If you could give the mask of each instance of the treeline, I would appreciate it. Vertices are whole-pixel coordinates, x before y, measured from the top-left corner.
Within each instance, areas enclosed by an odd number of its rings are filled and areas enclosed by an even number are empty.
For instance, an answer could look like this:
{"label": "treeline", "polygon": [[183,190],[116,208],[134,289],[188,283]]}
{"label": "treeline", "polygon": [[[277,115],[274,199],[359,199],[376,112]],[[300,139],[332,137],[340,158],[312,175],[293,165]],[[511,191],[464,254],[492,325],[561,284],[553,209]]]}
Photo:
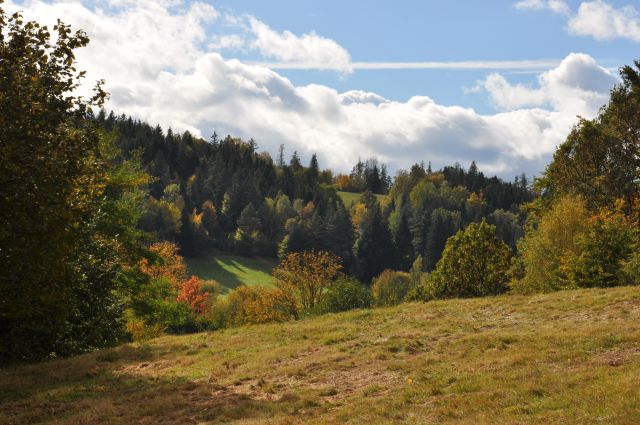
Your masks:
{"label": "treeline", "polygon": [[369,191],[375,194],[386,194],[392,184],[392,179],[388,172],[385,164],[380,164],[376,158],[371,158],[363,162],[360,158],[348,175],[343,174],[339,174],[335,180],[335,184],[338,189],[342,191],[359,193]]}
{"label": "treeline", "polygon": [[[366,282],[386,268],[408,270],[418,255],[425,258],[425,270],[432,270],[440,257],[446,239],[468,224],[486,218],[499,228],[499,234],[512,248],[521,235],[524,217],[517,207],[533,197],[524,175],[511,184],[496,177],[486,178],[473,162],[467,171],[457,164],[435,172],[421,164],[414,165],[410,171],[399,171],[393,183],[384,166],[372,159],[358,162],[349,176],[334,175],[330,170],[321,170],[314,154],[308,166],[303,165],[295,151],[287,163],[281,146],[276,162],[266,152],[259,152],[253,139],[247,142],[228,136],[221,140],[215,134],[208,142],[188,134],[177,134],[122,116],[101,112],[95,119],[105,130],[114,134],[125,157],[138,158],[154,180],[149,186],[150,195],[139,227],[156,234],[159,239],[177,242],[185,256],[193,256],[212,248],[248,255],[279,256],[312,249],[330,252],[342,258],[344,268]],[[364,189],[365,194],[348,212],[335,189]],[[366,192],[387,193],[386,201],[381,202]],[[346,177],[352,186],[342,187]]]}

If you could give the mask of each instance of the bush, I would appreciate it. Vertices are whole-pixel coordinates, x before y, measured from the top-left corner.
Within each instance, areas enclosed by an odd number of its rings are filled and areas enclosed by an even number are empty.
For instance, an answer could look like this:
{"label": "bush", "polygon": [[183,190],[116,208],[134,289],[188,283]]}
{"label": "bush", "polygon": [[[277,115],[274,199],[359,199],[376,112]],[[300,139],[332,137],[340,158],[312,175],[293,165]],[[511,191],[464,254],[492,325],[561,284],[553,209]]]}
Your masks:
{"label": "bush", "polygon": [[[322,303],[326,291],[341,275],[340,259],[327,251],[290,252],[273,271],[274,283],[281,293],[274,293],[275,299],[284,304],[281,308],[293,314],[293,318],[297,319],[299,315],[314,311],[316,306]],[[295,305],[295,311],[289,308]]]}
{"label": "bush", "polygon": [[374,279],[372,287],[372,295],[376,305],[379,306],[389,306],[396,305],[402,302],[409,291],[411,279],[408,273],[389,270],[384,270],[378,277]]}
{"label": "bush", "polygon": [[411,288],[407,294],[405,298],[406,301],[421,301],[426,302],[434,299],[435,297],[434,289],[431,280],[431,274],[427,273],[423,273],[419,284]]}
{"label": "bush", "polygon": [[511,291],[522,294],[547,292],[570,287],[565,267],[568,261],[577,255],[580,249],[578,243],[580,237],[588,227],[588,214],[585,203],[580,197],[564,197],[557,201],[555,205],[542,216],[536,229],[531,227],[518,245],[520,255],[514,265],[514,273],[519,274],[516,268],[522,273],[522,277],[511,282]]}
{"label": "bush", "polygon": [[166,328],[164,325],[158,324],[147,324],[142,320],[131,316],[127,318],[126,325],[126,330],[131,337],[133,341],[144,341],[164,335]]}
{"label": "bush", "polygon": [[277,288],[255,287],[249,287],[242,285],[230,292],[225,299],[218,300],[203,317],[200,325],[208,329],[215,329],[252,324],[274,322],[281,322],[297,318],[297,307],[296,300]]}
{"label": "bush", "polygon": [[589,217],[584,201],[576,197],[566,197],[561,199],[542,218],[537,229],[529,232],[521,244],[522,255],[515,264],[524,272],[522,278],[512,283],[512,291],[520,293],[531,293],[583,287],[608,287],[638,282],[638,274],[634,270],[634,256],[638,249],[639,231],[636,223],[624,214],[625,204],[619,200],[613,208],[603,208]]}
{"label": "bush", "polygon": [[639,246],[636,251],[632,254],[628,260],[622,263],[621,277],[621,281],[623,285],[636,285],[640,284],[640,250],[638,252]]}
{"label": "bush", "polygon": [[357,280],[352,278],[345,277],[338,280],[332,284],[326,292],[323,300],[319,306],[317,312],[321,314],[328,313],[333,313],[351,310],[361,308],[370,308],[372,304],[372,300],[371,291]]}
{"label": "bush", "polygon": [[495,226],[488,224],[484,219],[480,224],[472,223],[464,230],[451,237],[447,242],[441,258],[426,284],[425,291],[435,298],[468,297],[495,295],[506,291],[510,264],[511,251],[505,243],[497,238]]}
{"label": "bush", "polygon": [[196,316],[189,305],[179,302],[174,299],[161,299],[155,300],[152,304],[153,310],[145,322],[150,325],[157,325],[164,328],[170,333],[185,333],[197,331]]}
{"label": "bush", "polygon": [[620,285],[633,274],[633,255],[637,256],[637,251],[639,231],[635,223],[622,212],[624,204],[620,202],[614,209],[604,208],[589,219],[589,226],[587,230],[578,240],[579,254],[570,260],[568,267],[569,284],[573,287],[608,287]]}

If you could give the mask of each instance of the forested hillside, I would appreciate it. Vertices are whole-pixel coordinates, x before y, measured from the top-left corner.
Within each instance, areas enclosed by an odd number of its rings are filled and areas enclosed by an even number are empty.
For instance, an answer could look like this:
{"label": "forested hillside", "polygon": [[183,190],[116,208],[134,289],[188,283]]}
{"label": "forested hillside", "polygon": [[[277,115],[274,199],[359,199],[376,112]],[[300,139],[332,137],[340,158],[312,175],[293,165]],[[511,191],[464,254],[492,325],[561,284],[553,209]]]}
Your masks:
{"label": "forested hillside", "polygon": [[[149,198],[140,225],[143,230],[152,232],[160,239],[177,242],[185,256],[196,256],[212,247],[245,255],[275,256],[312,249],[332,252],[341,258],[345,267],[368,281],[387,267],[407,271],[417,256],[425,257],[425,270],[432,270],[439,259],[447,238],[469,223],[487,219],[498,227],[499,236],[512,247],[521,235],[524,217],[518,206],[534,198],[524,175],[515,179],[515,183],[505,182],[496,177],[488,178],[472,163],[467,171],[457,164],[434,172],[423,163],[414,165],[409,171],[399,170],[394,180],[387,176],[386,168],[375,160],[359,161],[349,175],[340,175],[328,170],[321,170],[314,154],[308,166],[303,166],[296,152],[285,162],[283,146],[275,162],[267,152],[260,152],[254,140],[244,141],[228,136],[220,140],[215,133],[208,142],[186,133],[179,135],[132,119],[100,111],[96,121],[109,133],[115,136],[124,158],[138,158],[153,179],[149,187]],[[374,197],[365,194],[352,208],[349,215],[335,189],[389,194],[388,200],[378,207]],[[384,250],[384,254],[375,259],[375,249]],[[364,212],[380,209],[377,213],[365,217]],[[368,247],[353,250],[355,244]]]}

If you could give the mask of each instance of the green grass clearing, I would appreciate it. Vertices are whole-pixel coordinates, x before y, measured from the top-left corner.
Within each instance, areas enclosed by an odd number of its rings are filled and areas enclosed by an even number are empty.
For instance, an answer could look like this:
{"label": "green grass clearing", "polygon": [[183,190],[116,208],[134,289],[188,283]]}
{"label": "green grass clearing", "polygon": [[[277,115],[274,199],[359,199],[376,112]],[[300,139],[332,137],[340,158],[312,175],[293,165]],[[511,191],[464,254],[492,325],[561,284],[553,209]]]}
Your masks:
{"label": "green grass clearing", "polygon": [[276,259],[255,257],[257,258],[244,257],[225,253],[216,252],[201,257],[189,258],[185,258],[189,274],[195,275],[203,280],[216,280],[221,286],[221,291],[223,295],[243,284],[248,286],[261,285],[271,286],[273,281],[272,270],[277,264]]}
{"label": "green grass clearing", "polygon": [[[363,193],[357,193],[337,191],[338,194],[344,203],[345,207],[349,208],[359,200]],[[379,202],[383,202],[389,197],[386,195],[381,195],[377,194],[375,195]]]}

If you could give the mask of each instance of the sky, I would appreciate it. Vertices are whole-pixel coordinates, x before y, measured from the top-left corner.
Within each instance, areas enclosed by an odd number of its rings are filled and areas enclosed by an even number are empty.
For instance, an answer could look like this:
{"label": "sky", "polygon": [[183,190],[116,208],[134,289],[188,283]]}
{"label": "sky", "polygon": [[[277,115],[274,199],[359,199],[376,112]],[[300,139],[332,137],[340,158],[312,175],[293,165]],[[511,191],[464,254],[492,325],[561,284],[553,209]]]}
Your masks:
{"label": "sky", "polygon": [[473,159],[483,171],[510,179],[519,174],[540,175],[579,117],[593,118],[608,99],[609,90],[619,82],[617,69],[640,58],[640,4],[635,0],[564,1],[560,0],[458,1],[264,0],[5,0],[6,11],[22,10],[25,18],[52,25],[56,18],[88,33],[92,43],[78,52],[79,68],[87,70],[86,89],[96,80],[105,78],[110,97],[107,108],[147,122],[208,138],[213,134],[255,139],[260,149],[275,155],[281,143],[289,156],[295,149],[305,162],[316,152],[321,166],[346,173],[359,158],[376,157],[394,171],[424,160],[437,168],[457,162],[466,168]]}

